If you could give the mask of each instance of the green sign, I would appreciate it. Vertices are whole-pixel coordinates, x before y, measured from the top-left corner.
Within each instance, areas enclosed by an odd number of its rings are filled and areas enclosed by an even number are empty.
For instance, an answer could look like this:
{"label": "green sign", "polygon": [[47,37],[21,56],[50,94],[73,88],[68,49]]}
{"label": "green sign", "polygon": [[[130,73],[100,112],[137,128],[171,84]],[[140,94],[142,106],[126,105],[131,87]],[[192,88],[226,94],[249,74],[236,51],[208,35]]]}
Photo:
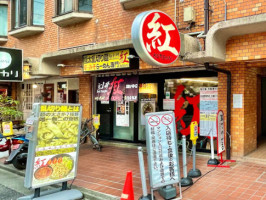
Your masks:
{"label": "green sign", "polygon": [[23,71],[23,67],[22,50],[18,49],[5,48],[1,47],[0,48],[0,81],[11,82],[22,82],[23,80],[23,75],[22,77]]}

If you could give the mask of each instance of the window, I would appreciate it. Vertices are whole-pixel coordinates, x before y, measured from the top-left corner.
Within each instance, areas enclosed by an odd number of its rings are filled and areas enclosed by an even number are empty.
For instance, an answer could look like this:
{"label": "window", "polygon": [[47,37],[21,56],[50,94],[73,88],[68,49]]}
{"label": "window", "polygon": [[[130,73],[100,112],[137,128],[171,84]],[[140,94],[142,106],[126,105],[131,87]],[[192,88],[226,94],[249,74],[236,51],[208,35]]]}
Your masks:
{"label": "window", "polygon": [[59,2],[58,9],[59,7],[58,13],[59,15],[73,11],[73,0],[59,0]]}
{"label": "window", "polygon": [[33,3],[33,25],[44,25],[44,0],[34,0]]}
{"label": "window", "polygon": [[44,16],[45,0],[11,0],[11,19],[12,21],[11,26],[11,30],[9,33],[9,35],[19,38],[25,37],[41,33],[44,31]]}
{"label": "window", "polygon": [[25,26],[27,22],[27,0],[15,0],[14,6],[15,12],[15,17],[14,15],[15,21],[14,28],[19,28],[17,27]]}
{"label": "window", "polygon": [[61,15],[72,12],[91,12],[92,10],[92,0],[57,0],[57,15]]}
{"label": "window", "polygon": [[92,4],[91,0],[79,0],[78,5],[78,10],[84,12],[91,12],[92,10]]}
{"label": "window", "polygon": [[0,37],[6,37],[7,35],[7,5],[1,5],[0,3]]}
{"label": "window", "polygon": [[[30,0],[32,1],[24,0],[13,0],[13,13],[14,21],[13,28],[17,29],[18,28],[26,26],[35,25],[44,25],[44,0]],[[28,19],[31,19],[33,20],[28,22]],[[30,8],[31,8],[31,10],[27,10]],[[33,16],[28,16],[28,15],[32,15]]]}
{"label": "window", "polygon": [[92,9],[92,0],[56,0],[56,4],[55,17],[53,17],[52,22],[56,24],[61,27],[65,27],[71,25],[87,21],[93,18]]}

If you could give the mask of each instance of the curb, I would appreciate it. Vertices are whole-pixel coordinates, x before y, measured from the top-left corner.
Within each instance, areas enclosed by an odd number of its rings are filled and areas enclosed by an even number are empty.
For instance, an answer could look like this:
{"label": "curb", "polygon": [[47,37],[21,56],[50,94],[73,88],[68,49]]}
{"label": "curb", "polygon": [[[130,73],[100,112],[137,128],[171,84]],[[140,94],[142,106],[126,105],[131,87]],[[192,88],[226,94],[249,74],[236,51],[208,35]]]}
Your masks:
{"label": "curb", "polygon": [[[84,188],[78,186],[72,185],[72,189],[76,189],[82,192],[84,196],[83,199],[94,200],[118,200],[121,198],[116,196],[115,196],[91,190]],[[0,168],[2,169],[18,175],[24,177],[25,175],[25,170],[22,170],[20,171],[16,169],[12,165],[4,165],[4,164],[0,162]],[[54,188],[58,188],[62,186],[60,184],[56,184],[54,185],[50,185],[50,187]]]}

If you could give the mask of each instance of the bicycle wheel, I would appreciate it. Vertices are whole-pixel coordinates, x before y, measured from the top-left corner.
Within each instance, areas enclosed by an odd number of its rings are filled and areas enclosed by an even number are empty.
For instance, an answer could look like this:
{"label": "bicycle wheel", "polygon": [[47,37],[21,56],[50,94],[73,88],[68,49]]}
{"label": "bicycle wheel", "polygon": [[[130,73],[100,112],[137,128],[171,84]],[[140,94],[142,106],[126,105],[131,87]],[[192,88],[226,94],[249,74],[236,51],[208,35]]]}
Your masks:
{"label": "bicycle wheel", "polygon": [[86,143],[87,138],[88,134],[87,124],[88,120],[87,118],[84,122],[83,120],[81,126],[80,139],[80,143],[83,144],[81,143]]}
{"label": "bicycle wheel", "polygon": [[94,131],[93,120],[91,119],[87,119],[82,123],[81,130],[80,139],[80,143],[86,143],[87,141],[87,136],[89,136],[90,138],[90,136],[93,132]]}

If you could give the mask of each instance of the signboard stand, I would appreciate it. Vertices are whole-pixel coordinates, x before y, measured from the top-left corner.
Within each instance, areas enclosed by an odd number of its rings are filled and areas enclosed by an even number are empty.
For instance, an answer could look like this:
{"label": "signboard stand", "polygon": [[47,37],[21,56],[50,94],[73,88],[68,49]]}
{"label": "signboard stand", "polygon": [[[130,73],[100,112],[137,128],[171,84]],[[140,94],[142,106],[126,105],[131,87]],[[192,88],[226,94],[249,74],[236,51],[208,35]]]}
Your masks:
{"label": "signboard stand", "polygon": [[198,136],[198,125],[196,121],[191,123],[190,134],[190,139],[192,142],[193,147],[192,145],[193,162],[193,169],[189,171],[188,176],[192,178],[200,177],[201,175],[201,171],[198,169],[196,169],[196,143]]}
{"label": "signboard stand", "polygon": [[201,176],[201,171],[198,169],[196,169],[196,145],[193,144],[192,150],[193,152],[192,151],[193,155],[193,169],[190,170],[188,174],[188,176],[192,178],[196,178]]}
{"label": "signboard stand", "polygon": [[183,176],[184,176],[181,180],[181,185],[182,187],[186,187],[192,185],[193,185],[193,181],[192,178],[187,176],[187,166],[186,151],[186,137],[184,134],[182,137],[182,151],[183,157],[182,155],[183,159]]}
{"label": "signboard stand", "polygon": [[[34,189],[34,194],[19,198],[18,200],[29,200],[34,199],[39,200],[68,199],[79,199],[83,197],[83,194],[79,191],[75,189],[67,189],[67,181],[72,180],[77,176],[77,166],[79,147],[82,106],[78,104],[40,103],[35,103],[33,106],[33,113],[27,120],[26,124],[28,127],[26,137],[29,141],[29,146],[26,171],[25,175],[24,184],[25,188]],[[61,183],[62,183],[62,188],[40,192],[40,187]],[[60,174],[58,170],[60,167]]]}
{"label": "signboard stand", "polygon": [[209,167],[211,164],[211,166],[215,165],[216,167],[219,163],[218,158],[217,160],[214,156],[214,147],[213,138],[213,134],[211,134],[210,138],[211,137],[210,141],[211,143],[210,142],[211,146],[211,158],[209,159],[207,163]]}
{"label": "signboard stand", "polygon": [[182,193],[181,186],[181,182],[180,175],[179,160],[177,144],[176,131],[175,125],[174,114],[172,111],[162,112],[147,113],[145,116],[146,139],[147,145],[148,161],[148,165],[150,181],[151,196],[152,200],[153,200],[153,190],[159,190],[159,193],[168,199],[175,197],[177,193],[176,188],[172,185],[178,184],[179,189],[179,197],[175,199],[182,199]]}
{"label": "signboard stand", "polygon": [[144,162],[143,155],[143,151],[142,147],[138,147],[138,153],[139,161],[140,169],[141,179],[142,187],[143,195],[138,199],[141,200],[151,200],[152,198],[151,199],[151,194],[148,194],[147,191],[146,180],[145,171]]}
{"label": "signboard stand", "polygon": [[222,155],[225,150],[225,129],[224,118],[224,114],[222,110],[219,110],[217,113],[216,121],[217,139],[217,155],[220,156],[220,160],[219,158],[218,164],[209,164],[209,160],[208,162],[208,166],[211,167],[215,167],[230,168],[230,166],[228,165],[223,165],[224,163],[229,162],[237,162],[234,160],[223,160],[223,159]]}

